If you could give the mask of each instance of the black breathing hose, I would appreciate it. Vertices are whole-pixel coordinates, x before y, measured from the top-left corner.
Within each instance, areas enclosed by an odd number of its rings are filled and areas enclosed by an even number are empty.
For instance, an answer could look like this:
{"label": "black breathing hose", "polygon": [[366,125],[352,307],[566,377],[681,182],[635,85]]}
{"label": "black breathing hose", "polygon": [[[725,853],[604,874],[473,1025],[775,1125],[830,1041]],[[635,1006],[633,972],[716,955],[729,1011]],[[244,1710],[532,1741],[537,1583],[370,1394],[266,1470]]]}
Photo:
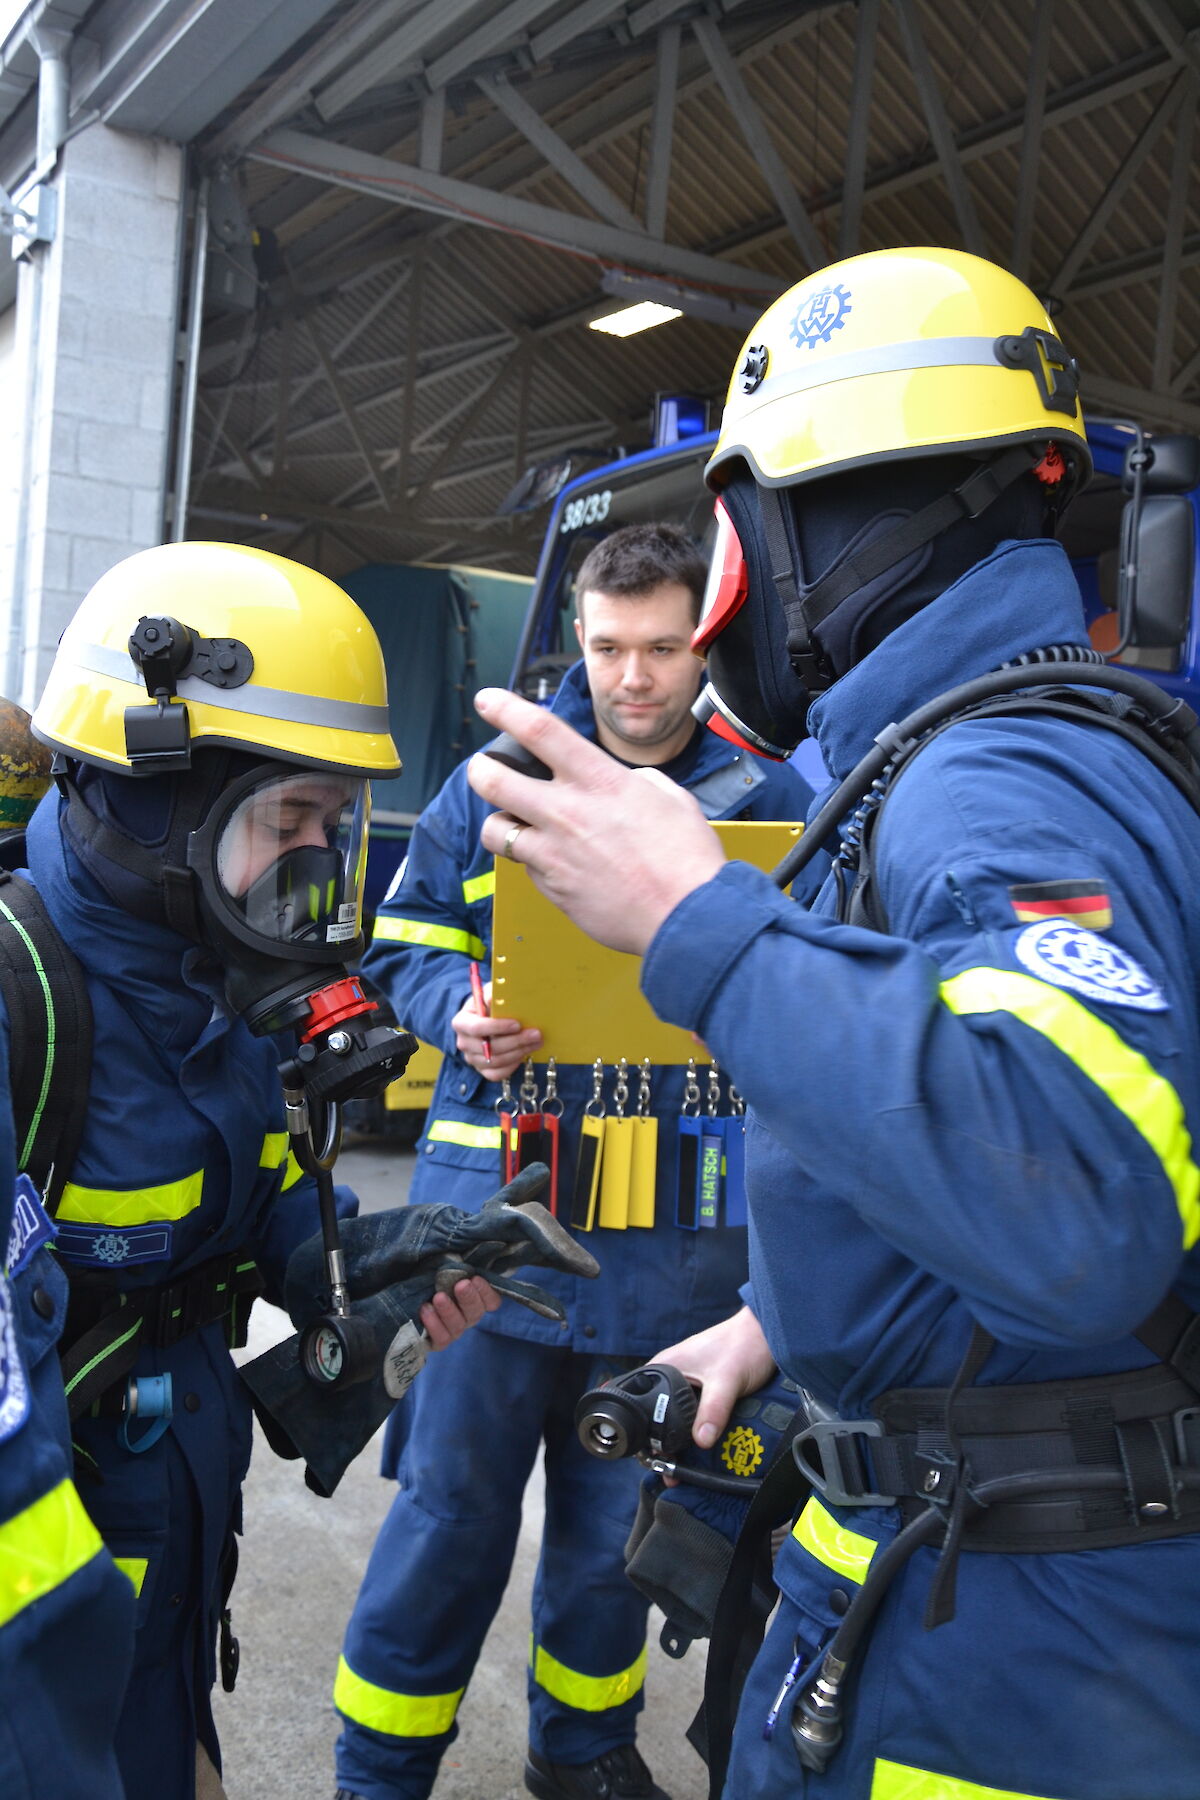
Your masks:
{"label": "black breathing hose", "polygon": [[1029,667],[998,670],[949,690],[878,734],[875,745],[833,792],[796,844],[771,873],[771,880],[782,889],[787,887],[833,835],[846,812],[861,798],[898,752],[952,714],[1001,695],[1048,686],[1076,685],[1128,694],[1159,723],[1178,722],[1178,733],[1196,765],[1200,768],[1200,723],[1186,702],[1129,670],[1081,662],[1078,666],[1060,662],[1046,667],[1044,680],[1038,681]]}

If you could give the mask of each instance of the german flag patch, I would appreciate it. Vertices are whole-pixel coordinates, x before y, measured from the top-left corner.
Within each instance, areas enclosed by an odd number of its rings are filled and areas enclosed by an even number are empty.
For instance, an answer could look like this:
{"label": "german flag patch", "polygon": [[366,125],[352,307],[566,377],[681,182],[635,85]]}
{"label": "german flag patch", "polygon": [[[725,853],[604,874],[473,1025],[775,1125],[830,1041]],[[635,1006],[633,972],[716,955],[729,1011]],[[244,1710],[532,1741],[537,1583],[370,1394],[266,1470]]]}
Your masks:
{"label": "german flag patch", "polygon": [[1101,882],[1083,880],[1061,880],[1009,886],[1008,893],[1017,921],[1033,922],[1045,919],[1062,918],[1096,931],[1104,930],[1111,925],[1113,916],[1109,896]]}

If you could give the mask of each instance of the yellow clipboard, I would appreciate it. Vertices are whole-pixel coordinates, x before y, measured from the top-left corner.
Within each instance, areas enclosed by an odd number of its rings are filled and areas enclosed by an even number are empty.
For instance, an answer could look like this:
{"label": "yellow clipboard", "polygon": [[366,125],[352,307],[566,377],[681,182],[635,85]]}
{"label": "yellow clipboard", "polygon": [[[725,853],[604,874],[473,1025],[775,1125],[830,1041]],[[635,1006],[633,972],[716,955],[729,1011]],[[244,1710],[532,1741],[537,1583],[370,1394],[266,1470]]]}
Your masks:
{"label": "yellow clipboard", "polygon": [[[644,1057],[657,1064],[709,1063],[710,1059],[686,1030],[658,1021],[639,990],[641,958],[601,946],[589,938],[536,889],[523,866],[500,857],[497,861],[493,925],[492,1012],[540,1028],[544,1038],[534,1060],[540,1064],[552,1057],[561,1064],[590,1064],[598,1057],[611,1065],[624,1056],[633,1071]],[[799,839],[803,825],[771,822],[735,822],[714,824],[728,857],[770,871]]]}

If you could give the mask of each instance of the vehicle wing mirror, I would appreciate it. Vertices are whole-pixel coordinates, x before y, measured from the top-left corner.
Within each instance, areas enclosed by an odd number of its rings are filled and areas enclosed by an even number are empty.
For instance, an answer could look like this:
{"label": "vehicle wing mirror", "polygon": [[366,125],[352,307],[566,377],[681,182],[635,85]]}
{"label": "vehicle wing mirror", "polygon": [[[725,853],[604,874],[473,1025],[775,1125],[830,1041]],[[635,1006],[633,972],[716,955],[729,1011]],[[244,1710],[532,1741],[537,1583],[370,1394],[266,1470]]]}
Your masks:
{"label": "vehicle wing mirror", "polygon": [[[1144,491],[1148,494],[1182,494],[1200,486],[1200,436],[1192,434],[1163,434],[1145,438]],[[1132,487],[1133,475],[1131,460],[1136,451],[1136,446],[1127,452],[1123,480],[1127,491]]]}
{"label": "vehicle wing mirror", "polygon": [[1195,521],[1192,501],[1182,494],[1148,494],[1142,501],[1136,548],[1137,577],[1135,610],[1130,636],[1131,644],[1139,649],[1169,649],[1180,654],[1188,632],[1192,607],[1195,555]]}

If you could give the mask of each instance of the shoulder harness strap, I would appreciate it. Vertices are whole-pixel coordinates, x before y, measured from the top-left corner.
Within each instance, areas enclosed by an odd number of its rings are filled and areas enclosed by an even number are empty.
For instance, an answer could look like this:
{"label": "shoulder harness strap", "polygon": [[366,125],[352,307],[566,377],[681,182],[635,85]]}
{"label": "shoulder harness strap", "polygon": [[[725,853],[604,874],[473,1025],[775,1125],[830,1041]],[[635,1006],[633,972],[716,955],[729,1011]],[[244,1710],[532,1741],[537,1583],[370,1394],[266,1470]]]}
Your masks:
{"label": "shoulder harness strap", "polygon": [[[86,1108],[92,1057],[92,1011],[82,968],[52,922],[34,886],[7,867],[0,867],[0,991],[10,1022],[10,1080],[15,1127],[18,1169],[26,1171],[41,1191],[48,1211],[54,1215],[78,1150]],[[0,847],[0,858],[7,862],[13,853],[12,836]]]}

